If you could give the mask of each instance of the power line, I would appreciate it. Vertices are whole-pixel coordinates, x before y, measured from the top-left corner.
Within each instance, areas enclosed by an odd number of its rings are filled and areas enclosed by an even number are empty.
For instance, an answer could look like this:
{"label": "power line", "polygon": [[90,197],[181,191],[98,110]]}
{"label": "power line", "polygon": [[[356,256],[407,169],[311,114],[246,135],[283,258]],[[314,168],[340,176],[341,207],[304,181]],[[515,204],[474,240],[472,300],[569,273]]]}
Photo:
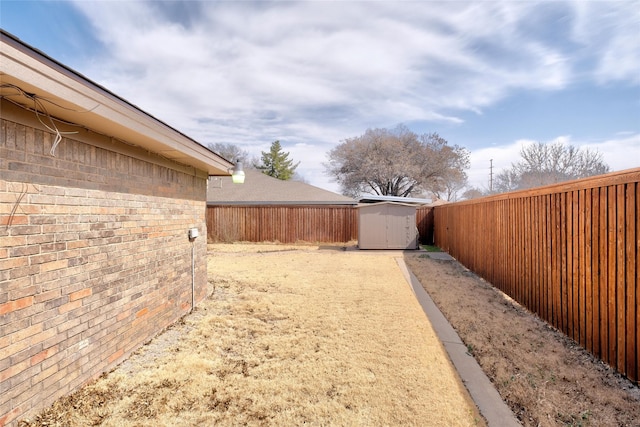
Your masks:
{"label": "power line", "polygon": [[493,192],[493,159],[490,159],[490,181],[489,186],[490,192]]}

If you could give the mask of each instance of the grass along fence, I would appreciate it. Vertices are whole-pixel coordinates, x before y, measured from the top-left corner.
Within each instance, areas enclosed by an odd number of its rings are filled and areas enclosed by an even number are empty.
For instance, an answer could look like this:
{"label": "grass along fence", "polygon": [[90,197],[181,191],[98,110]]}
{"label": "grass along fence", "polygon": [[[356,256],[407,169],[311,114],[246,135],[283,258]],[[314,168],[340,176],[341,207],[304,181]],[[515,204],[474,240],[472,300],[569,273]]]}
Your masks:
{"label": "grass along fence", "polygon": [[577,342],[631,380],[638,382],[640,365],[640,287],[639,281],[640,261],[640,200],[639,191],[640,168],[576,181],[436,207],[434,211],[435,243],[469,268]]}
{"label": "grass along fence", "polygon": [[[226,205],[209,205],[207,209],[207,224],[208,242],[231,242],[235,241],[292,243],[299,242],[343,243],[358,240],[358,209],[353,206],[329,205],[281,206],[258,205],[248,206]],[[423,243],[431,244],[433,240],[433,213],[431,207],[417,207],[416,222]]]}

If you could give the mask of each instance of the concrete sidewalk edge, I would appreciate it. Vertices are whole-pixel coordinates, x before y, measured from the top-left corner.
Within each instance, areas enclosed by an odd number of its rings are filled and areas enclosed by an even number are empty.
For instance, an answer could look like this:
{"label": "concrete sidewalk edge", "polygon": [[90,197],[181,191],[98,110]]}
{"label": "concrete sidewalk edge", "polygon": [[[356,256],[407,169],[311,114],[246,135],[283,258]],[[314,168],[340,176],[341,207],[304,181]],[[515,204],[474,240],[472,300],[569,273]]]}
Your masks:
{"label": "concrete sidewalk edge", "polygon": [[503,400],[489,379],[482,370],[478,363],[468,352],[466,347],[455,330],[438,308],[415,276],[407,267],[402,258],[397,258],[397,263],[425,313],[448,354],[463,383],[467,389],[482,415],[486,420],[489,427],[516,427],[521,425],[513,413]]}

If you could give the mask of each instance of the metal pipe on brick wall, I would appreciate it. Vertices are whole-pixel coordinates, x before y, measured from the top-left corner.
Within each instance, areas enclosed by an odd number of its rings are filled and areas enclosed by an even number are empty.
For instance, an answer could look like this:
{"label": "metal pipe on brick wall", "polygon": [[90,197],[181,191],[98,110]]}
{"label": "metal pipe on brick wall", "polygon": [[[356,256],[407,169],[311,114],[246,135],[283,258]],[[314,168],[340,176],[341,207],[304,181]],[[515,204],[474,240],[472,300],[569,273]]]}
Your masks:
{"label": "metal pipe on brick wall", "polygon": [[192,266],[192,290],[191,295],[192,299],[191,304],[191,313],[194,309],[195,305],[195,240],[199,235],[198,228],[191,228],[188,232],[188,238],[192,245],[191,252]]}
{"label": "metal pipe on brick wall", "polygon": [[192,298],[191,311],[193,311],[195,306],[195,240],[192,240],[192,271]]}

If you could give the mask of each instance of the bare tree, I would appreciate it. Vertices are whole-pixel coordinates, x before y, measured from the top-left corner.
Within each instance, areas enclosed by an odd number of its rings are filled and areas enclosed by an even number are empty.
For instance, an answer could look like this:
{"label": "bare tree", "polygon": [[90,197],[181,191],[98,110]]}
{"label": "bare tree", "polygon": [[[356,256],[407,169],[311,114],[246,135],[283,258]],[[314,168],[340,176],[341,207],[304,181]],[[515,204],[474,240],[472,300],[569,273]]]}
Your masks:
{"label": "bare tree", "polygon": [[293,181],[299,182],[307,184],[311,184],[310,183],[305,176],[301,175],[298,171],[295,171],[292,178],[290,179]]}
{"label": "bare tree", "polygon": [[467,178],[464,170],[469,167],[468,151],[461,147],[448,145],[447,141],[435,133],[420,135],[415,134],[402,124],[392,130],[384,129],[370,129],[360,136],[347,139],[328,153],[329,162],[325,164],[326,173],[339,183],[343,194],[356,198],[363,193],[406,197],[424,192],[444,191],[448,182]]}
{"label": "bare tree", "polygon": [[482,197],[486,195],[487,194],[480,189],[475,187],[471,187],[464,191],[462,195],[462,198],[468,200]]}
{"label": "bare tree", "polygon": [[566,145],[560,142],[552,143],[534,143],[521,149],[521,160],[497,175],[495,187],[500,192],[529,188],[602,174],[609,171],[609,167],[602,159],[601,153],[587,149],[582,150],[572,145]]}
{"label": "bare tree", "polygon": [[249,166],[251,164],[248,151],[244,150],[237,146],[233,144],[229,143],[212,143],[207,145],[207,149],[208,148],[232,163],[236,163],[237,160],[241,161],[245,166]]}
{"label": "bare tree", "polygon": [[433,181],[435,181],[431,191],[438,199],[452,202],[457,201],[461,190],[467,185],[467,176],[465,172],[461,170],[451,169],[446,177],[438,178]]}

